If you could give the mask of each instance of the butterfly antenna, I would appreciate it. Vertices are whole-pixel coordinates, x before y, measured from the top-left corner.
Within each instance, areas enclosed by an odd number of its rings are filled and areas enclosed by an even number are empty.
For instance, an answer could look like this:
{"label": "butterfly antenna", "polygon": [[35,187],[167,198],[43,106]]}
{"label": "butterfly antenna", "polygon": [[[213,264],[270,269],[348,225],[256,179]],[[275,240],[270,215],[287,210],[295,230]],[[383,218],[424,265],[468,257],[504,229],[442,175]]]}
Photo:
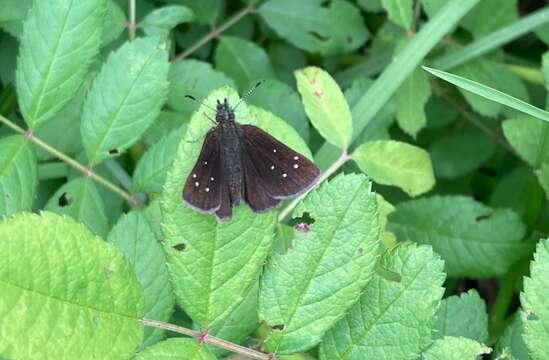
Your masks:
{"label": "butterfly antenna", "polygon": [[215,112],[217,111],[216,109],[210,106],[202,101],[199,100],[194,97],[194,96],[188,94],[183,97],[188,98],[200,104],[205,106]]}
{"label": "butterfly antenna", "polygon": [[265,80],[260,80],[242,96],[240,100],[237,104],[232,110],[234,112],[240,104],[246,100],[264,81]]}

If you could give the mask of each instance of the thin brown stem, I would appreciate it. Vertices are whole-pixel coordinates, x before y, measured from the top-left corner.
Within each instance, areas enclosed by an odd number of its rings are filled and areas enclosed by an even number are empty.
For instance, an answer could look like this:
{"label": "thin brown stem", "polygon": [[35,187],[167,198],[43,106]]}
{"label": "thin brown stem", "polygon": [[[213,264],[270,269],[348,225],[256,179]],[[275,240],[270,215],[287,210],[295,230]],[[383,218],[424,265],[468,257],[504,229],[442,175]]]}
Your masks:
{"label": "thin brown stem", "polygon": [[32,131],[27,131],[8,119],[0,115],[0,121],[15,131],[27,137],[27,139],[47,152],[58,158],[77,170],[106,187],[126,200],[130,205],[135,207],[140,205],[136,199],[131,195],[108,180],[97,174],[90,168],[84,166],[75,160],[44,142],[40,139],[33,135]]}
{"label": "thin brown stem", "polygon": [[211,31],[183,52],[174,58],[174,62],[181,60],[187,57],[214,38],[218,37],[222,33],[248,14],[254,12],[255,8],[254,4],[249,4],[218,27],[214,27]]}
{"label": "thin brown stem", "polygon": [[339,158],[323,173],[321,175],[313,186],[307,191],[296,198],[287,206],[281,211],[278,217],[278,223],[282,223],[286,219],[301,200],[306,197],[309,192],[316,188],[333,174],[346,162],[351,159],[350,155],[345,151],[343,151]]}
{"label": "thin brown stem", "polygon": [[266,360],[275,360],[274,354],[266,354],[225,340],[217,337],[206,334],[201,331],[197,331],[172,324],[150,319],[141,319],[140,322],[147,326],[163,329],[185,335],[195,338],[201,342],[220,347],[230,351],[253,359]]}
{"label": "thin brown stem", "polygon": [[128,34],[130,41],[134,40],[135,39],[136,31],[136,0],[129,0],[129,7],[128,5],[129,11],[128,30]]}

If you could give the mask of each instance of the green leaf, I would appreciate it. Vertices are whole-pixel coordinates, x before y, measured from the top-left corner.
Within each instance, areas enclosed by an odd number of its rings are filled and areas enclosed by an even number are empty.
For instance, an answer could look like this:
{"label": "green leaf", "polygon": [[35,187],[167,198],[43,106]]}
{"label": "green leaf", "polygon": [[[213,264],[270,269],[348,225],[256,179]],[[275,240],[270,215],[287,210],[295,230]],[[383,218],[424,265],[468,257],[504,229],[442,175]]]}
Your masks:
{"label": "green leaf", "polygon": [[109,157],[111,152],[118,153],[127,148],[140,137],[158,115],[166,97],[168,88],[167,77],[169,65],[167,52],[158,37],[147,37],[126,43],[108,57],[94,81],[83,106],[82,115],[81,132],[86,153],[91,164],[97,164]]}
{"label": "green leaf", "polygon": [[127,27],[128,21],[125,13],[115,1],[116,0],[106,0],[106,12],[103,23],[103,27],[101,45],[103,47],[109,44],[118,38],[124,31]]}
{"label": "green leaf", "polygon": [[208,350],[207,346],[199,344],[195,339],[185,338],[171,338],[149,347],[135,356],[134,360],[172,360],[181,359],[204,360],[214,360],[217,358]]}
{"label": "green leaf", "polygon": [[301,50],[285,42],[280,41],[276,42],[270,41],[268,48],[268,53],[276,73],[278,79],[293,87],[295,84],[294,72],[298,69],[305,67],[307,64],[306,54]]}
{"label": "green leaf", "polygon": [[176,129],[161,139],[147,150],[139,160],[135,168],[133,175],[133,190],[136,192],[153,192],[160,193],[166,177],[166,174],[175,157],[176,151],[184,132],[180,129]]}
{"label": "green leaf", "polygon": [[234,81],[221,72],[214,70],[209,63],[191,59],[178,62],[171,65],[168,77],[170,83],[168,101],[169,106],[178,111],[182,112],[185,116],[190,118],[191,114],[198,109],[199,105],[195,102],[184,98],[188,93],[198,99],[204,99],[212,91],[222,86],[227,85],[233,87],[235,86]]}
{"label": "green leaf", "polygon": [[85,177],[79,177],[69,181],[61,186],[50,199],[44,209],[60,214],[65,214],[86,225],[91,232],[103,237],[107,235],[109,228],[109,220],[106,211],[104,202],[98,191],[96,184],[91,178]]}
{"label": "green leaf", "polygon": [[16,79],[19,104],[23,116],[29,127],[35,128],[53,117],[71,98],[76,92],[80,86],[91,62],[97,54],[101,40],[101,35],[105,5],[104,0],[80,0],[78,1],[64,1],[53,4],[42,1],[35,1],[23,26],[23,32],[20,40],[21,44],[18,58]]}
{"label": "green leaf", "polygon": [[465,196],[434,196],[400,203],[396,206],[396,210],[389,215],[389,230],[393,231],[400,241],[409,240],[422,244],[430,244],[439,255],[444,259],[448,276],[455,277],[463,276],[476,277],[489,277],[504,274],[513,263],[529,253],[532,247],[522,242],[525,232],[525,227],[518,216],[512,211],[505,209],[492,209]]}
{"label": "green leaf", "polygon": [[435,340],[433,344],[426,352],[421,355],[421,358],[427,360],[453,360],[476,359],[484,354],[488,354],[491,352],[491,348],[485,346],[473,340],[465,338],[455,337],[443,337],[445,338]]}
{"label": "green leaf", "polygon": [[270,0],[265,2],[259,7],[258,12],[267,25],[283,38],[297,47],[312,53],[319,53],[323,55],[333,55],[351,52],[361,46],[367,39],[369,35],[359,10],[350,2],[339,0],[331,1],[328,7],[322,6],[322,0],[295,1],[291,0]]}
{"label": "green leaf", "polygon": [[413,18],[413,0],[381,0],[382,5],[386,9],[388,13],[389,19],[399,26],[409,29],[411,26]]}
{"label": "green leaf", "polygon": [[178,5],[171,5],[158,8],[149,13],[143,20],[140,25],[146,35],[157,35],[166,37],[173,28],[180,24],[193,21],[194,17],[193,11],[189,7]]}
{"label": "green leaf", "polygon": [[24,136],[18,135],[5,137],[0,139],[0,217],[10,215],[22,211],[30,211],[35,197],[38,183],[37,168],[37,161],[33,150],[28,140]]}
{"label": "green leaf", "polygon": [[248,98],[247,103],[259,106],[273,113],[291,125],[305,140],[309,140],[309,124],[302,104],[298,94],[293,88],[283,83],[273,79],[268,79],[258,88],[254,91],[253,95]]}
{"label": "green leaf", "polygon": [[442,71],[426,67],[422,67],[428,72],[465,90],[488,99],[535,117],[545,121],[549,121],[549,113],[526,102],[497,90],[490,87],[456,75]]}
{"label": "green leaf", "polygon": [[546,195],[546,198],[549,199],[549,163],[544,163],[539,170],[536,170],[535,173],[538,178],[540,184],[544,190]]}
{"label": "green leaf", "polygon": [[[211,127],[211,122],[203,115],[207,108],[203,105],[192,117],[185,135],[181,141],[174,161],[168,173],[161,200],[163,217],[161,226],[165,236],[164,247],[177,302],[194,321],[201,326],[205,327],[230,315],[233,310],[243,299],[247,290],[257,278],[272,242],[276,218],[274,212],[256,215],[244,204],[234,209],[231,221],[220,222],[212,215],[199,213],[187,206],[181,199],[181,189],[198,156],[202,145],[200,140]],[[231,88],[225,87],[211,93],[204,101],[211,106],[215,104],[217,99],[227,98],[230,104],[237,104],[239,95]],[[254,120],[249,114],[247,105],[243,102],[238,109],[237,121],[252,124]]]}
{"label": "green leaf", "polygon": [[[391,98],[395,92],[405,80],[420,64],[423,59],[455,25],[467,11],[477,4],[480,0],[445,0],[445,4],[437,14],[424,25],[421,29],[393,60],[389,64],[368,90],[352,108],[353,124],[354,129],[353,140],[360,136],[363,131]],[[333,154],[334,150],[332,144],[324,144],[318,152],[319,166],[325,169],[334,159]],[[384,119],[378,117],[378,121]]]}
{"label": "green leaf", "polygon": [[[512,321],[507,327],[499,339],[496,347],[495,354],[495,359],[506,360],[506,359],[513,360],[529,360],[528,351],[525,344],[524,339],[521,319],[518,313],[515,314]],[[507,354],[507,357],[503,356]]]}
{"label": "green leaf", "polygon": [[8,358],[80,359],[85,358],[127,358],[131,356],[135,347],[141,342],[143,330],[138,320],[143,314],[143,291],[127,261],[116,247],[91,234],[84,226],[67,217],[63,217],[44,211],[39,215],[22,213],[0,222],[0,251],[6,260],[0,267],[0,334],[0,354]]}
{"label": "green leaf", "polygon": [[429,154],[424,150],[420,148],[406,143],[390,140],[386,141],[381,140],[379,141],[374,141],[363,144],[356,149],[352,157],[362,170],[376,182],[381,184],[397,186],[411,196],[417,196],[430,190],[435,185],[435,180]]}
{"label": "green leaf", "polygon": [[351,309],[345,318],[340,321],[326,334],[320,348],[320,359],[417,359],[422,349],[426,348],[432,341],[432,331],[435,313],[443,293],[442,285],[444,281],[443,262],[428,246],[419,246],[409,243],[399,245],[385,254],[380,261],[381,268],[399,275],[395,280],[389,280],[375,273],[359,300]]}
{"label": "green leaf", "polygon": [[488,161],[493,156],[496,149],[494,141],[476,129],[452,133],[448,136],[437,139],[431,143],[429,151],[432,160],[435,173],[438,178],[447,179],[453,179],[469,173],[473,171]]}
{"label": "green leaf", "polygon": [[[0,58],[0,81],[5,87],[11,84],[15,84],[16,60],[18,52],[18,48],[19,44],[16,38],[6,35],[2,35],[4,36],[0,36],[0,52],[2,55]],[[13,92],[15,98],[15,91],[11,86],[9,91]]]}
{"label": "green leaf", "polygon": [[[137,211],[133,211],[122,216],[111,230],[107,238],[109,242],[115,244],[124,254],[133,268],[138,280],[144,291],[144,318],[168,321],[172,313],[175,302],[172,287],[169,280],[165,256],[161,245],[157,239],[149,222],[143,213]],[[143,347],[151,345],[163,338],[164,334],[163,330],[145,326],[144,333]]]}
{"label": "green leaf", "polygon": [[509,24],[515,22],[518,16],[517,7],[517,0],[483,0],[465,16],[461,22],[461,25],[472,33],[475,38],[481,37],[499,28]]}
{"label": "green leaf", "polygon": [[420,130],[426,125],[425,106],[431,94],[431,89],[428,77],[421,69],[417,68],[403,83],[397,91],[395,95],[397,105],[396,118],[401,129],[408,134],[415,138]]}
{"label": "green leaf", "polygon": [[549,343],[546,341],[549,337],[549,302],[547,302],[547,292],[549,288],[549,239],[539,241],[533,260],[530,265],[530,276],[524,278],[524,289],[521,295],[521,316],[524,332],[524,340],[528,349],[529,354],[533,360],[540,360],[549,358]]}
{"label": "green leaf", "polygon": [[225,3],[221,0],[203,0],[199,1],[193,0],[177,0],[177,3],[184,5],[190,8],[195,14],[196,20],[199,24],[212,26],[216,24],[219,20],[224,11]]}
{"label": "green leaf", "polygon": [[260,47],[252,42],[240,38],[228,36],[225,36],[220,39],[214,55],[216,68],[224,73],[234,79],[240,91],[245,91],[258,80],[275,77],[273,68],[266,52]]}
{"label": "green leaf", "polygon": [[520,115],[513,118],[505,120],[502,124],[502,128],[505,136],[509,142],[524,160],[534,167],[538,167],[545,162],[549,162],[549,125],[535,118],[525,115]]}
{"label": "green leaf", "polygon": [[352,119],[349,107],[339,87],[332,77],[325,71],[316,67],[309,67],[295,72],[298,90],[302,97],[306,113],[314,126],[327,141],[341,148],[346,149],[349,145],[352,133]]}
{"label": "green leaf", "polygon": [[147,146],[151,146],[158,142],[171,133],[176,130],[181,131],[182,135],[186,130],[189,119],[182,115],[181,113],[167,110],[163,110],[143,135],[143,140]]}
{"label": "green leaf", "polygon": [[465,337],[479,342],[484,344],[488,339],[488,316],[485,303],[476,290],[472,289],[465,293],[448,297],[442,301],[441,305],[437,311],[435,325],[435,338],[440,339],[447,336],[456,337]]}
{"label": "green leaf", "polygon": [[310,349],[321,341],[323,334],[342,318],[351,305],[356,301],[372,276],[379,245],[379,235],[378,216],[375,197],[370,188],[371,184],[364,175],[339,175],[311,193],[293,212],[293,217],[299,217],[306,213],[314,220],[308,233],[296,232],[291,248],[284,254],[272,252],[263,273],[260,284],[259,317],[273,329],[264,343],[270,351],[276,349],[277,353],[286,354]]}
{"label": "green leaf", "polygon": [[12,35],[18,37],[22,31],[22,23],[32,5],[33,0],[0,0],[0,8],[2,8],[2,12],[0,12],[0,27]]}

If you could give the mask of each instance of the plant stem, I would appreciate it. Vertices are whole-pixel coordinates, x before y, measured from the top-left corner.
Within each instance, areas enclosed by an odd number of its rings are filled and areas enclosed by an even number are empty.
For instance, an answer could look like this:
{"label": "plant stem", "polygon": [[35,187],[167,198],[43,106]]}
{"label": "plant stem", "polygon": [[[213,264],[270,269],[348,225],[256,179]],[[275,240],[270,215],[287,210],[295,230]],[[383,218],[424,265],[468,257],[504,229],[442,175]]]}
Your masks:
{"label": "plant stem", "polygon": [[131,41],[135,39],[136,31],[136,1],[134,0],[129,0],[129,15],[128,28],[128,32],[129,40]]}
{"label": "plant stem", "polygon": [[193,330],[172,324],[150,319],[143,319],[140,320],[143,325],[167,330],[192,337],[197,339],[201,342],[217,346],[225,349],[248,357],[253,359],[266,360],[273,360],[276,358],[271,354],[267,354],[245,347],[230,342],[204,333],[200,331]]}
{"label": "plant stem", "polygon": [[138,206],[140,205],[134,197],[108,180],[93,172],[91,168],[87,168],[65,154],[54,148],[33,135],[31,131],[26,131],[8,119],[0,115],[0,121],[15,131],[23,135],[33,143],[66,163],[72,167],[106,187],[123,198],[132,206]]}
{"label": "plant stem", "polygon": [[223,32],[229,28],[245,16],[251,13],[255,10],[254,4],[250,4],[244,8],[218,27],[216,29],[215,27],[207,34],[199,40],[196,43],[174,58],[173,62],[181,60],[187,57],[214,38],[219,36]]}
{"label": "plant stem", "polygon": [[338,159],[327,168],[325,172],[321,174],[314,185],[307,191],[296,198],[287,206],[281,211],[278,217],[278,223],[282,223],[285,219],[285,218],[289,216],[293,210],[302,199],[307,196],[308,193],[319,186],[319,185],[333,174],[347,161],[351,159],[350,155],[345,151],[343,151]]}

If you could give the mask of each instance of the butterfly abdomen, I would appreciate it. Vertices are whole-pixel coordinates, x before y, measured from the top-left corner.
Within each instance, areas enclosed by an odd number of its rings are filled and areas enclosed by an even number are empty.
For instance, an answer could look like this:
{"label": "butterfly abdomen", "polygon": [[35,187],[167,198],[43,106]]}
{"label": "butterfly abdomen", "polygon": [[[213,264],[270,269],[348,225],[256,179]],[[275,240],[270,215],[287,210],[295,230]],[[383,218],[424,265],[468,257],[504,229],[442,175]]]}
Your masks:
{"label": "butterfly abdomen", "polygon": [[226,183],[228,184],[231,202],[233,206],[238,205],[242,197],[243,175],[241,153],[243,144],[241,140],[242,138],[241,130],[235,122],[223,122],[218,125],[220,133],[220,137],[222,153],[222,160],[224,167],[224,173],[226,177]]}

